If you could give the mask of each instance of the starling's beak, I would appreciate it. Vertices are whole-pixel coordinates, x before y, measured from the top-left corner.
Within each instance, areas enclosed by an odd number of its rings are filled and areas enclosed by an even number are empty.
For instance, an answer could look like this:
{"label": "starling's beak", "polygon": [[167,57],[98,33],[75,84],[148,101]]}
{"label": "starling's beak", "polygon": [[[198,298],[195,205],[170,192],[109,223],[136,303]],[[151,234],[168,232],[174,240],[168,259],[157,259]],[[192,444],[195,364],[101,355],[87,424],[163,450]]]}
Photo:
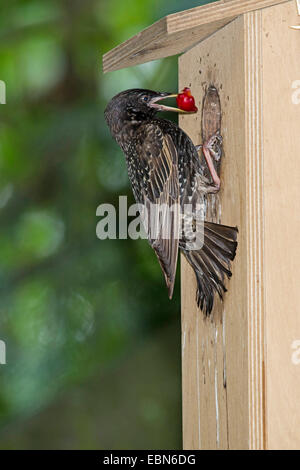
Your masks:
{"label": "starling's beak", "polygon": [[149,106],[159,111],[170,111],[179,113],[184,114],[192,114],[196,111],[188,111],[182,110],[178,108],[168,106],[160,104],[157,104],[158,102],[167,98],[175,98],[179,95],[175,94],[167,93],[163,93],[159,96],[156,96],[150,100]]}

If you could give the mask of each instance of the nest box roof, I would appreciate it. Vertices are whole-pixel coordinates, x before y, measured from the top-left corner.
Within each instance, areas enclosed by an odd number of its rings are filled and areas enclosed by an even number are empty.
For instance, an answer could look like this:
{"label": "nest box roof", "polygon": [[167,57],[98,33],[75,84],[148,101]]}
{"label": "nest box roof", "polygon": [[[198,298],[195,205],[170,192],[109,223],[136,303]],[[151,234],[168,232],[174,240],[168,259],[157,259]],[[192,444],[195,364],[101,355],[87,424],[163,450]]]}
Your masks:
{"label": "nest box roof", "polygon": [[241,14],[260,9],[287,2],[289,0],[221,0],[216,2],[169,15],[156,22],[147,28],[103,55],[103,69],[104,73],[115,70],[144,63],[153,60],[182,53],[227,24]]}

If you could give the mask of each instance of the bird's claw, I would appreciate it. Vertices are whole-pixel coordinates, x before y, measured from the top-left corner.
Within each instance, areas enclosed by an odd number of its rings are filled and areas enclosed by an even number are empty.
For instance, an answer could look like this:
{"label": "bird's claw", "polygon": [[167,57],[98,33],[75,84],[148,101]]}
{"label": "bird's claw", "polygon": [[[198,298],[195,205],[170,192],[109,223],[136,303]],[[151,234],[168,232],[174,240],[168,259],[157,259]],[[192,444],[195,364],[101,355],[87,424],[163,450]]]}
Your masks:
{"label": "bird's claw", "polygon": [[222,144],[223,140],[219,130],[208,139],[203,145],[199,145],[195,146],[198,153],[202,149],[207,165],[213,181],[213,186],[206,188],[211,192],[215,192],[219,191],[220,187],[220,179],[213,162],[213,158],[215,161],[219,161],[222,155]]}
{"label": "bird's claw", "polygon": [[212,135],[208,141],[203,146],[209,150],[211,155],[214,157],[215,161],[219,161],[222,155],[222,146],[223,140],[221,135],[219,131],[216,134]]}

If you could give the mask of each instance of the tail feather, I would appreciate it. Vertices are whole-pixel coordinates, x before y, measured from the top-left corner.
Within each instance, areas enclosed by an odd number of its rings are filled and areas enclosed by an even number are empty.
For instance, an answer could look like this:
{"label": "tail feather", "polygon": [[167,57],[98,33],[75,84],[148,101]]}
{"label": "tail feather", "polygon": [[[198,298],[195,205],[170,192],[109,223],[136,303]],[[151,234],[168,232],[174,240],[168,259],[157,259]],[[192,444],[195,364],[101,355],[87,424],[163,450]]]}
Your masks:
{"label": "tail feather", "polygon": [[[237,235],[238,231],[237,228],[234,228],[208,222],[205,222],[205,230],[204,235],[205,239],[209,239],[210,241],[215,243],[219,248],[221,248],[230,255],[235,254]],[[232,235],[228,237],[228,229],[233,230]],[[220,233],[216,233],[216,227],[220,227]]]}
{"label": "tail feather", "polygon": [[218,250],[215,257],[214,250],[210,249],[208,245],[204,245],[202,249],[207,258],[207,263],[210,263],[217,270],[219,270],[221,276],[223,281],[224,277],[224,272],[230,278],[232,274],[230,270],[225,267],[219,260],[218,257],[221,257],[220,252],[219,254]]}
{"label": "tail feather", "polygon": [[237,227],[233,227],[219,224],[211,222],[205,221],[205,228],[207,232],[209,232],[213,233],[217,236],[219,240],[226,238],[226,239],[236,241],[237,239],[238,230]]}
{"label": "tail feather", "polygon": [[[210,239],[210,248],[209,248],[205,246],[206,249],[204,250],[207,254],[209,257],[209,253],[215,253],[216,251],[218,252],[220,261],[222,261],[227,267],[229,271],[230,269],[230,264],[232,253],[232,252],[229,253],[221,248],[216,244],[212,241]],[[205,238],[204,240],[204,244],[206,242]]]}
{"label": "tail feather", "polygon": [[[200,256],[198,259],[198,265],[201,269],[203,272],[203,284],[205,285],[209,285],[211,281],[216,291],[217,291],[219,295],[223,300],[223,293],[227,290],[225,286],[218,276],[213,272],[215,271],[209,271],[206,266],[202,260]],[[201,282],[200,274],[200,270],[195,266],[195,272],[198,280]]]}
{"label": "tail feather", "polygon": [[198,286],[196,299],[198,306],[208,317],[213,309],[215,293],[218,293],[219,297],[223,300],[223,295],[227,290],[224,284],[225,275],[229,278],[232,276],[230,268],[231,262],[235,258],[237,246],[237,241],[238,228],[226,226],[209,222],[204,222],[204,245],[200,250],[194,251],[190,251],[184,250],[184,254],[189,263],[194,268]]}

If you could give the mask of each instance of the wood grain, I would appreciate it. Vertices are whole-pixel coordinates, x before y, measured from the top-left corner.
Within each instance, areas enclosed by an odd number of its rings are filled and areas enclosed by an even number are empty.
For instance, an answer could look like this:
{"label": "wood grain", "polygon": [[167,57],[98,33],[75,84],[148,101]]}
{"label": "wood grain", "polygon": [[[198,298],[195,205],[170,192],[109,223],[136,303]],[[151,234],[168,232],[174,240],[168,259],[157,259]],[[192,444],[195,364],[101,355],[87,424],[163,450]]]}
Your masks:
{"label": "wood grain", "polygon": [[[300,449],[300,403],[298,398],[300,386],[300,249],[299,245],[300,219],[297,203],[300,199],[300,143],[299,134],[300,90],[299,63],[300,35],[288,27],[297,20],[296,2],[292,1],[268,9],[246,13],[179,58],[180,88],[190,85],[200,107],[206,87],[214,84],[220,93],[222,112],[222,131],[225,153],[221,168],[222,187],[219,196],[220,222],[239,226],[239,246],[224,304],[217,303],[210,320],[205,319],[195,304],[196,284],[192,270],[182,258],[182,336],[183,416],[184,449]],[[198,144],[201,136],[201,117],[194,115],[180,117],[180,124]]]}
{"label": "wood grain", "polygon": [[225,1],[220,1],[194,8],[167,16],[103,55],[103,69],[104,73],[139,64],[165,57],[181,53],[207,37],[228,23],[241,14],[288,1],[289,0],[231,0]]}
{"label": "wood grain", "polygon": [[[211,317],[206,319],[197,308],[195,300],[196,285],[193,272],[182,258],[182,338],[183,416],[184,449],[236,449],[248,447],[249,414],[248,409],[248,333],[247,310],[247,232],[246,191],[247,177],[245,149],[246,145],[245,125],[246,99],[244,52],[244,18],[240,17],[180,57],[179,62],[179,74],[180,88],[191,85],[193,95],[197,97],[197,106],[201,109],[204,94],[209,85],[214,85],[219,92],[222,111],[222,133],[224,140],[224,154],[222,158],[221,173],[222,188],[220,193],[221,209],[218,213],[218,217],[214,217],[214,209],[210,207],[208,218],[239,228],[239,245],[236,259],[233,265],[233,277],[228,284],[229,290],[226,294],[224,304],[217,301]],[[201,142],[201,111],[196,115],[180,117],[180,124],[197,144]]]}
{"label": "wood grain", "polygon": [[265,378],[264,319],[265,315],[264,300],[264,261],[263,257],[264,243],[264,234],[263,230],[264,220],[263,192],[264,194],[263,173],[264,145],[262,121],[262,104],[263,100],[262,91],[262,34],[261,11],[248,13],[244,16],[245,40],[245,104],[246,146],[245,150],[247,182],[245,190],[246,199],[247,243],[247,290],[248,342],[248,379],[249,449],[266,449],[265,434]]}
{"label": "wood grain", "polygon": [[300,449],[300,402],[299,398],[300,384],[300,364],[296,359],[300,357],[296,352],[300,350],[300,245],[299,241],[300,225],[300,214],[298,205],[300,200],[300,139],[299,135],[300,113],[300,100],[296,100],[293,96],[297,90],[292,85],[298,80],[298,98],[300,87],[300,69],[299,65],[300,33],[290,29],[288,25],[297,24],[298,17],[295,2],[287,5],[280,5],[262,13],[262,43],[263,65],[262,73],[263,93],[264,171],[264,200],[265,214],[264,221],[265,243],[264,251],[265,263],[266,345],[266,400],[267,446],[271,449]]}

